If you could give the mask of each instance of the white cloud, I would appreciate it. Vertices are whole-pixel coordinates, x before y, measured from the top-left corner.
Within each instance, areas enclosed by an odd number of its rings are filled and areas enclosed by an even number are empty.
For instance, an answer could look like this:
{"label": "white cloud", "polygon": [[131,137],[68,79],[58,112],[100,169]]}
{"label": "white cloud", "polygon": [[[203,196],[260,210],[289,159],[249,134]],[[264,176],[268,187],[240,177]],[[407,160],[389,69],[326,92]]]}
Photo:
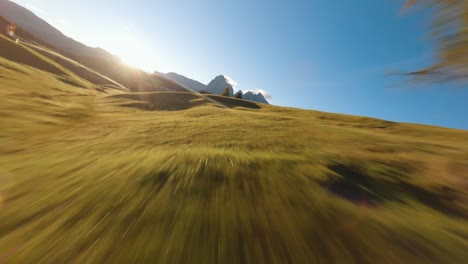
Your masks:
{"label": "white cloud", "polygon": [[238,86],[237,85],[237,84],[233,79],[228,76],[224,75],[225,79],[226,79],[227,83],[234,87]]}

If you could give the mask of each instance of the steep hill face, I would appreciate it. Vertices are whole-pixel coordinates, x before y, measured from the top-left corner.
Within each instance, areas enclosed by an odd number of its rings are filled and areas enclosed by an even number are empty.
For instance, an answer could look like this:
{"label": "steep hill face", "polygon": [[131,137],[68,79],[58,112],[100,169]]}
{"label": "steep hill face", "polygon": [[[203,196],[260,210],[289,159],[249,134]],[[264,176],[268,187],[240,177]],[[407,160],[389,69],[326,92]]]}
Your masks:
{"label": "steep hill face", "polygon": [[18,33],[22,32],[26,35],[32,35],[36,39],[41,40],[41,43],[54,50],[114,80],[128,88],[134,91],[162,91],[166,90],[181,91],[186,91],[183,87],[169,79],[161,78],[160,76],[149,74],[143,71],[124,64],[119,58],[100,48],[92,48],[68,37],[29,10],[17,4],[7,0],[0,0],[0,15],[8,18],[16,23],[19,27]]}
{"label": "steep hill face", "polygon": [[32,67],[57,75],[66,75],[67,73],[55,63],[42,58],[32,50],[17,44],[10,39],[0,34],[0,56],[11,61]]}
{"label": "steep hill face", "polygon": [[202,83],[184,76],[173,72],[171,72],[166,74],[168,77],[183,85],[184,85],[191,89],[195,91],[201,91],[205,90],[206,92],[207,87],[206,85]]}
{"label": "steep hill face", "polygon": [[207,87],[206,91],[213,94],[221,94],[227,87],[229,90],[229,96],[233,96],[234,92],[234,89],[232,85],[229,81],[227,77],[223,75],[220,75],[216,77],[207,85]]}
{"label": "steep hill face", "polygon": [[8,18],[15,22],[21,28],[33,34],[37,37],[51,44],[61,51],[71,54],[82,54],[86,56],[98,56],[103,55],[108,56],[112,55],[101,49],[89,47],[65,35],[57,29],[42,19],[29,10],[13,2],[6,0],[0,0],[0,15]]}

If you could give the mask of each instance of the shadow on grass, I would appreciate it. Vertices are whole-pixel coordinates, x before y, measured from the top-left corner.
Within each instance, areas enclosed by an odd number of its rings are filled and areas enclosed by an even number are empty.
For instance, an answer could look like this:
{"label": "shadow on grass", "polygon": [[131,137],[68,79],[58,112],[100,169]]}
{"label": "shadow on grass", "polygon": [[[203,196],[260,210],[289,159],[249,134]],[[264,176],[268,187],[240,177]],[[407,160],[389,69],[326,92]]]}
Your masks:
{"label": "shadow on grass", "polygon": [[8,39],[0,35],[0,56],[12,61],[23,64],[45,71],[58,75],[64,75],[66,74],[63,70],[33,53],[29,50],[20,45],[15,43]]}
{"label": "shadow on grass", "polygon": [[147,175],[141,179],[140,183],[142,186],[151,187],[151,188],[155,193],[159,193],[164,186],[165,186],[168,181],[170,177],[168,172],[164,171],[163,171],[156,173],[152,173]]}
{"label": "shadow on grass", "polygon": [[132,102],[119,104],[120,106],[125,107],[137,108],[141,110],[154,111],[176,111],[189,109],[196,106],[205,105],[217,105],[228,108],[241,107],[252,109],[260,109],[261,107],[257,103],[233,98],[211,95],[202,95],[194,93],[178,92],[155,92],[153,93],[142,93],[122,94],[110,96],[110,98],[132,100]]}
{"label": "shadow on grass", "polygon": [[260,105],[254,102],[245,100],[236,99],[236,98],[227,97],[221,96],[209,95],[205,97],[207,97],[217,102],[222,104],[224,106],[231,108],[238,107],[242,107],[250,109],[260,109],[261,107]]}
{"label": "shadow on grass", "polygon": [[27,72],[20,69],[19,68],[10,66],[6,64],[0,64],[0,66],[9,70],[17,72],[23,74],[27,75],[28,74]]}
{"label": "shadow on grass", "polygon": [[[139,187],[150,192],[154,195],[164,192],[170,193],[172,199],[183,199],[181,200],[192,199],[210,201],[216,197],[220,197],[224,198],[233,195],[239,195],[254,205],[264,193],[265,190],[261,182],[261,178],[256,172],[252,172],[249,167],[237,169],[235,174],[229,174],[222,168],[217,168],[209,165],[205,166],[202,165],[197,171],[188,175],[164,170],[162,171],[152,171],[140,178],[139,183]],[[191,178],[188,181],[186,177]]]}
{"label": "shadow on grass", "polygon": [[389,178],[390,175],[370,175],[368,171],[360,167],[351,165],[339,164],[333,164],[328,166],[329,170],[340,177],[333,177],[321,185],[332,193],[355,204],[366,205],[372,207],[376,207],[386,202],[395,202],[407,204],[408,200],[415,201],[449,216],[468,218],[468,214],[461,208],[456,206],[458,199],[462,197],[457,191],[451,188],[441,186],[436,188],[422,187],[414,185],[404,180],[412,170],[408,167],[404,170],[394,170],[392,179]]}
{"label": "shadow on grass", "polygon": [[58,77],[57,79],[62,82],[69,85],[74,86],[78,88],[87,88],[85,87],[81,84],[76,81],[71,79],[71,78],[60,76],[62,77]]}

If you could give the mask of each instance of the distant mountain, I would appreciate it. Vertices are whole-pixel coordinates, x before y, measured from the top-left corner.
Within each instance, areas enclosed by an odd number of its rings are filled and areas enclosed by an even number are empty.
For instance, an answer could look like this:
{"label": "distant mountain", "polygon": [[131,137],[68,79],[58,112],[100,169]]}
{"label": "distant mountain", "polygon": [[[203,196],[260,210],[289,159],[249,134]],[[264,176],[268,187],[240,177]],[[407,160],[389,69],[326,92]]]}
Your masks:
{"label": "distant mountain", "polygon": [[123,63],[119,58],[100,48],[95,48],[89,47],[73,39],[68,37],[48,23],[27,9],[17,4],[7,0],[0,0],[0,15],[10,19],[18,25],[17,34],[21,37],[31,41],[39,42],[43,45],[80,63],[114,80],[128,88],[134,91],[160,91],[165,90],[182,91],[186,91],[182,86],[168,78],[163,78],[157,75],[147,73],[141,70],[129,66]]}
{"label": "distant mountain", "polygon": [[269,104],[269,103],[266,99],[264,95],[260,92],[246,91],[248,92],[243,93],[242,99],[243,98],[245,100],[253,101],[261,103]]}
{"label": "distant mountain", "polygon": [[171,73],[167,73],[166,76],[191,89],[199,92],[202,91],[206,91],[207,87],[206,85],[202,83],[184,76],[173,72],[169,72]]}
{"label": "distant mountain", "polygon": [[[224,75],[220,75],[215,78],[207,85],[179,74],[175,73],[171,73],[163,74],[159,73],[149,74],[143,71],[124,64],[119,58],[100,48],[93,48],[85,45],[67,36],[29,10],[19,5],[8,0],[0,0],[0,15],[10,19],[18,25],[17,33],[22,37],[37,42],[66,56],[114,80],[128,88],[134,91],[142,92],[149,91],[162,91],[166,90],[179,91],[186,91],[185,87],[198,92],[203,91],[209,93],[218,95],[222,93],[225,88],[229,88],[230,97],[234,95],[234,84],[230,78]],[[263,103],[269,103],[261,93],[248,92],[243,95],[243,99]]]}
{"label": "distant mountain", "polygon": [[225,88],[229,88],[230,92],[230,96],[234,96],[234,88],[231,80],[227,76],[221,75],[216,77],[207,85],[179,74],[172,72],[165,74],[170,78],[175,81],[193,90],[198,92],[203,91],[212,94],[220,95],[219,94],[223,93]]}
{"label": "distant mountain", "polygon": [[234,88],[232,84],[227,77],[223,75],[219,75],[208,84],[206,90],[207,91],[213,94],[221,94],[227,88],[229,88],[229,95],[232,96],[234,95]]}
{"label": "distant mountain", "polygon": [[[234,89],[232,81],[230,78],[224,75],[220,75],[215,78],[207,85],[179,74],[172,72],[166,74],[166,76],[180,84],[185,86],[190,89],[195,91],[219,95],[223,92],[225,88],[229,88],[230,92],[230,96],[234,96]],[[243,95],[241,99],[268,104],[269,104],[265,97],[261,92],[251,91],[244,92],[240,91]]]}

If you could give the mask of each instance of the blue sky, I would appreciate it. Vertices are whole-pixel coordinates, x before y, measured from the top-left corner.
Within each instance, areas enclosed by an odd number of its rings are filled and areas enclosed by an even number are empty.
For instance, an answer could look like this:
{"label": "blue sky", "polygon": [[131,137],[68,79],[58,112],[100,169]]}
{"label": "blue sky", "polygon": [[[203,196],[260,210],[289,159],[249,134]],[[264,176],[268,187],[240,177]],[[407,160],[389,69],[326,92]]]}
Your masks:
{"label": "blue sky", "polygon": [[272,95],[272,104],[341,113],[369,116],[395,121],[430,124],[464,129],[468,129],[468,89],[461,85],[414,85],[386,74],[390,70],[416,69],[429,63],[433,57],[433,52],[427,31],[430,21],[427,12],[402,12],[403,0],[299,0],[295,1],[257,0],[101,0],[97,1],[87,0],[64,1],[60,0],[15,0],[28,8],[68,35],[88,45],[102,47],[120,56],[130,64],[141,67],[149,71],[176,72],[206,83],[219,74],[226,74],[236,81],[239,89],[264,89]]}

